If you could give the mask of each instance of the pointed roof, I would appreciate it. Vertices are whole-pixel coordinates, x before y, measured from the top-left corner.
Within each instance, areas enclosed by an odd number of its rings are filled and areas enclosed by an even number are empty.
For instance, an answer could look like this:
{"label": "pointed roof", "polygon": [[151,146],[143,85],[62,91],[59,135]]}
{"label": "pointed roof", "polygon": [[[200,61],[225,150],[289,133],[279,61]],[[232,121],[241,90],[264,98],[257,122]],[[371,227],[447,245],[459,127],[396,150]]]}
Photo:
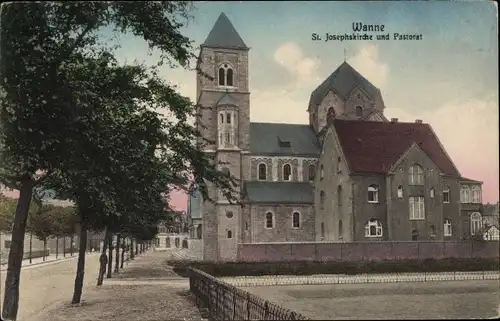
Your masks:
{"label": "pointed roof", "polygon": [[218,101],[217,106],[228,105],[233,106],[237,106],[237,105],[233,98],[227,93]]}
{"label": "pointed roof", "polygon": [[250,48],[247,47],[229,19],[224,13],[221,13],[205,41],[202,45],[202,47],[222,48],[233,49],[243,49],[247,50]]}
{"label": "pointed roof", "polygon": [[340,95],[342,99],[346,99],[355,87],[361,87],[373,100],[380,94],[380,90],[372,84],[352,67],[347,62],[343,62],[326,80],[315,89],[311,95],[309,106],[310,109],[314,105],[319,105],[327,93],[331,90],[333,90]]}
{"label": "pointed roof", "polygon": [[350,170],[356,173],[375,173],[386,174],[391,168],[410,147],[416,143],[429,157],[444,174],[459,178],[460,175],[432,130],[430,125],[422,123],[384,122],[349,120],[351,121],[335,119],[334,123],[334,127]]}

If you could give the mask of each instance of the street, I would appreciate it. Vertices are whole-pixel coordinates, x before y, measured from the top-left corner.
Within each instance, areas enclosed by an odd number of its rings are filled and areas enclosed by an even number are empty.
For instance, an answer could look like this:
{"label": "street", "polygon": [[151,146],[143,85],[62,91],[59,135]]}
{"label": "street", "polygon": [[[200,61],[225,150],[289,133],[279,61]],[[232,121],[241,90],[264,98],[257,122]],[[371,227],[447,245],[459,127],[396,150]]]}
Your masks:
{"label": "street", "polygon": [[[44,310],[49,309],[54,305],[62,301],[70,301],[72,297],[75,277],[76,273],[77,255],[73,259],[51,262],[34,266],[27,266],[22,268],[20,286],[20,299],[18,315],[18,320],[25,321],[29,321]],[[89,285],[95,285],[99,266],[99,256],[95,254],[87,254],[86,261],[84,288],[82,298],[85,299],[85,292]],[[1,301],[3,304],[6,271],[0,271],[0,287]]]}

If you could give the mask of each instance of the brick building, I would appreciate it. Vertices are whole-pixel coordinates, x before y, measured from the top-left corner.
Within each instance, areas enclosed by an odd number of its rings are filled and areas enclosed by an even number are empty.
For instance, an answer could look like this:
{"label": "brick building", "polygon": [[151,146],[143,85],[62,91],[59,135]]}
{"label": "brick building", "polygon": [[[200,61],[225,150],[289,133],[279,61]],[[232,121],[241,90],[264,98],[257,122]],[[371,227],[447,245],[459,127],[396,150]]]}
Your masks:
{"label": "brick building", "polygon": [[461,238],[482,228],[476,221],[481,212],[481,182],[463,179],[430,126],[418,120],[414,123],[402,123],[394,119],[390,121],[383,115],[385,107],[381,92],[347,63],[343,62],[331,75],[312,92],[308,108],[309,125],[278,123],[250,123],[250,98],[248,57],[249,49],[226,16],[221,14],[201,47],[199,67],[212,78],[197,75],[197,94],[199,107],[198,128],[204,137],[214,143],[203,146],[205,152],[214,154],[216,161],[227,163],[220,168],[239,180],[242,206],[232,204],[212,186],[208,192],[217,203],[202,202],[200,209],[202,219],[203,255],[205,260],[236,260],[239,243],[317,241],[343,242],[393,240],[401,241],[422,240],[451,240]]}

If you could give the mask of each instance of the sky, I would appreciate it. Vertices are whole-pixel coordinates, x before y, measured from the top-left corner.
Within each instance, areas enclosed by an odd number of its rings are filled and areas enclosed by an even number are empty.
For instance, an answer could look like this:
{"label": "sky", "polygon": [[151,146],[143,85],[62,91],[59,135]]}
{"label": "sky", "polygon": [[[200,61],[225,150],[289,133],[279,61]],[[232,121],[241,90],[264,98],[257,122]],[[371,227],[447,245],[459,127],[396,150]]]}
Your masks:
{"label": "sky", "polygon": [[[250,102],[250,119],[255,122],[280,122],[308,124],[307,110],[310,93],[345,60],[381,90],[386,107],[385,117],[413,122],[418,118],[431,125],[453,161],[463,176],[483,181],[483,202],[495,202],[499,200],[498,83],[498,44],[497,9],[495,3],[485,1],[449,2],[445,1],[357,2],[194,2],[193,18],[182,31],[197,46],[204,41],[222,11],[226,14],[249,48]],[[422,40],[338,41],[313,41],[311,37],[314,32],[323,37],[325,33],[336,34],[352,33],[352,22],[385,25],[385,33],[422,34]],[[147,45],[142,39],[125,34],[118,40],[121,46],[116,55],[123,61],[142,61],[153,64],[158,56],[156,52],[149,56]],[[195,101],[196,73],[179,68],[174,69],[164,66],[160,73],[165,79],[178,86],[180,92]],[[183,193],[172,193],[172,206],[180,210],[186,210],[187,198]]]}

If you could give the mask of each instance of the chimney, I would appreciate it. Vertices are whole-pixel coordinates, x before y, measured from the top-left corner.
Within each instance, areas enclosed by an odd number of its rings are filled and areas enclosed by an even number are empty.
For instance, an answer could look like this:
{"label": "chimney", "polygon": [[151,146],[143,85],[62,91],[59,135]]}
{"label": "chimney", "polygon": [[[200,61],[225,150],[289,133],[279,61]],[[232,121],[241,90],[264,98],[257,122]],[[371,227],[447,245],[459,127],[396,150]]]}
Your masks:
{"label": "chimney", "polygon": [[422,120],[421,119],[417,119],[416,121],[415,119],[415,123],[421,124],[422,122]]}
{"label": "chimney", "polygon": [[395,123],[398,122],[398,118],[391,118],[391,123]]}

